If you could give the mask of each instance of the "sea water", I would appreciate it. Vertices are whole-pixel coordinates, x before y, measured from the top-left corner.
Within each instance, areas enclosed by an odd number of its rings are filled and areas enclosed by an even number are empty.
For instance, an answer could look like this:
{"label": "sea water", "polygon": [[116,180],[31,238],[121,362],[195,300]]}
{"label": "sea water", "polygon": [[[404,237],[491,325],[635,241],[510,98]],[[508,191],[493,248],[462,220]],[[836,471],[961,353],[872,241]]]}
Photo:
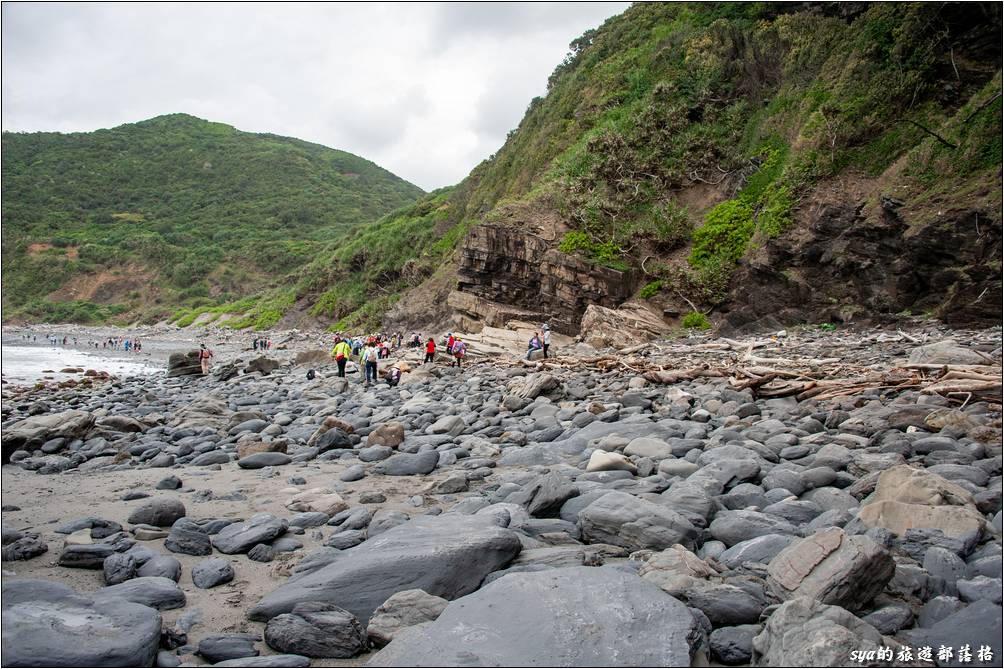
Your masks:
{"label": "sea water", "polygon": [[78,368],[104,371],[119,377],[150,374],[165,371],[163,363],[139,359],[133,360],[111,357],[75,349],[40,345],[17,345],[5,342],[0,348],[0,369],[4,381],[11,384],[31,384],[42,379],[60,381],[72,378],[81,379],[81,373],[62,373],[58,371],[65,368]]}

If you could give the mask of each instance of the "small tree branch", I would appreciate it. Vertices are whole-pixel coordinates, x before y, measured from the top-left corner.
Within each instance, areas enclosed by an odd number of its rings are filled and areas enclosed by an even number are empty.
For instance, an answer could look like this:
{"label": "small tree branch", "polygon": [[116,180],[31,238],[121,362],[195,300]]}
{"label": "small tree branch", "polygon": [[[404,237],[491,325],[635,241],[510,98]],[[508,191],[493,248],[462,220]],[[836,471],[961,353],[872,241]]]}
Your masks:
{"label": "small tree branch", "polygon": [[996,100],[1001,97],[1002,93],[998,92],[969,115],[962,123],[964,125],[974,118],[975,116],[986,108]]}
{"label": "small tree branch", "polygon": [[899,118],[894,120],[894,122],[904,122],[912,124],[935,138],[941,143],[953,149],[958,148],[957,145],[950,142],[938,134],[919,123],[910,119]]}

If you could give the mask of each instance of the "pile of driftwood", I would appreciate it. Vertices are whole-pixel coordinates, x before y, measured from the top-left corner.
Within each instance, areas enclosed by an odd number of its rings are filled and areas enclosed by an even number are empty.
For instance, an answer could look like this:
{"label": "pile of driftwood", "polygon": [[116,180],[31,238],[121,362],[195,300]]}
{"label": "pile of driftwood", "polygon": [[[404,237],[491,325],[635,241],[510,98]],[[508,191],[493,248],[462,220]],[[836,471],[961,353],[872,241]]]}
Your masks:
{"label": "pile of driftwood", "polygon": [[[899,342],[915,344],[919,339],[900,331],[897,335],[871,336],[868,341],[840,340],[836,346],[827,343],[827,351],[837,354],[818,358],[820,347],[816,345],[784,345],[775,338],[740,341],[722,339],[696,344],[650,343],[623,349],[614,353],[589,357],[555,357],[523,364],[544,370],[592,368],[602,373],[617,372],[641,376],[651,383],[670,384],[706,377],[727,378],[730,387],[737,390],[750,389],[757,398],[777,398],[794,396],[799,401],[813,398],[822,400],[859,394],[869,390],[900,391],[910,389],[929,394],[938,394],[966,404],[972,401],[1002,402],[1002,367],[989,356],[987,365],[942,365],[906,363],[880,351],[882,346]],[[754,351],[765,348],[764,353],[783,352],[783,356],[758,354]],[[793,355],[805,352],[816,353],[817,357]]]}

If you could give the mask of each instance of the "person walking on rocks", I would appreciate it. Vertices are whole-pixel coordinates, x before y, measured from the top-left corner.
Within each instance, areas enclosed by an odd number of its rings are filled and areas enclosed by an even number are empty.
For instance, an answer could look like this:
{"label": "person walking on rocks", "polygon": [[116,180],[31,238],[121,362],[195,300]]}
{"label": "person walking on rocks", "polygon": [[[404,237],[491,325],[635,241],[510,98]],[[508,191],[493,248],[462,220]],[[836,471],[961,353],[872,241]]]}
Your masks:
{"label": "person walking on rocks", "polygon": [[371,378],[373,382],[377,382],[377,362],[379,354],[376,345],[371,341],[366,344],[361,355],[361,361],[363,362],[365,374],[365,384],[369,385]]}
{"label": "person walking on rocks", "polygon": [[213,356],[213,352],[204,345],[206,344],[200,344],[199,358],[201,366],[202,375],[208,375],[209,371],[209,361]]}
{"label": "person walking on rocks", "polygon": [[434,361],[436,350],[436,345],[435,341],[433,337],[429,337],[429,338],[426,344],[425,356],[423,364],[435,362]]}
{"label": "person walking on rocks", "polygon": [[345,370],[347,362],[352,353],[351,347],[345,340],[338,338],[331,354],[335,360],[338,367],[338,377],[345,377]]}
{"label": "person walking on rocks", "polygon": [[548,325],[545,323],[542,329],[543,333],[542,343],[543,353],[543,357],[547,359],[551,341],[551,333]]}

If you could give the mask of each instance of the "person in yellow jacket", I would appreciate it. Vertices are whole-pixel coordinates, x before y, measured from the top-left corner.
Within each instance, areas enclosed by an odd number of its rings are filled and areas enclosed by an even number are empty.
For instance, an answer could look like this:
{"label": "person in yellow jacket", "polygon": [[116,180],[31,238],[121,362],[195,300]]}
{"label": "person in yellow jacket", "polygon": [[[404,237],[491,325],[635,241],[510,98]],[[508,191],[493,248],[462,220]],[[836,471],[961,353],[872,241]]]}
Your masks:
{"label": "person in yellow jacket", "polygon": [[347,362],[352,353],[351,347],[345,340],[339,339],[332,350],[331,355],[336,361],[338,368],[338,377],[345,377],[345,370]]}

